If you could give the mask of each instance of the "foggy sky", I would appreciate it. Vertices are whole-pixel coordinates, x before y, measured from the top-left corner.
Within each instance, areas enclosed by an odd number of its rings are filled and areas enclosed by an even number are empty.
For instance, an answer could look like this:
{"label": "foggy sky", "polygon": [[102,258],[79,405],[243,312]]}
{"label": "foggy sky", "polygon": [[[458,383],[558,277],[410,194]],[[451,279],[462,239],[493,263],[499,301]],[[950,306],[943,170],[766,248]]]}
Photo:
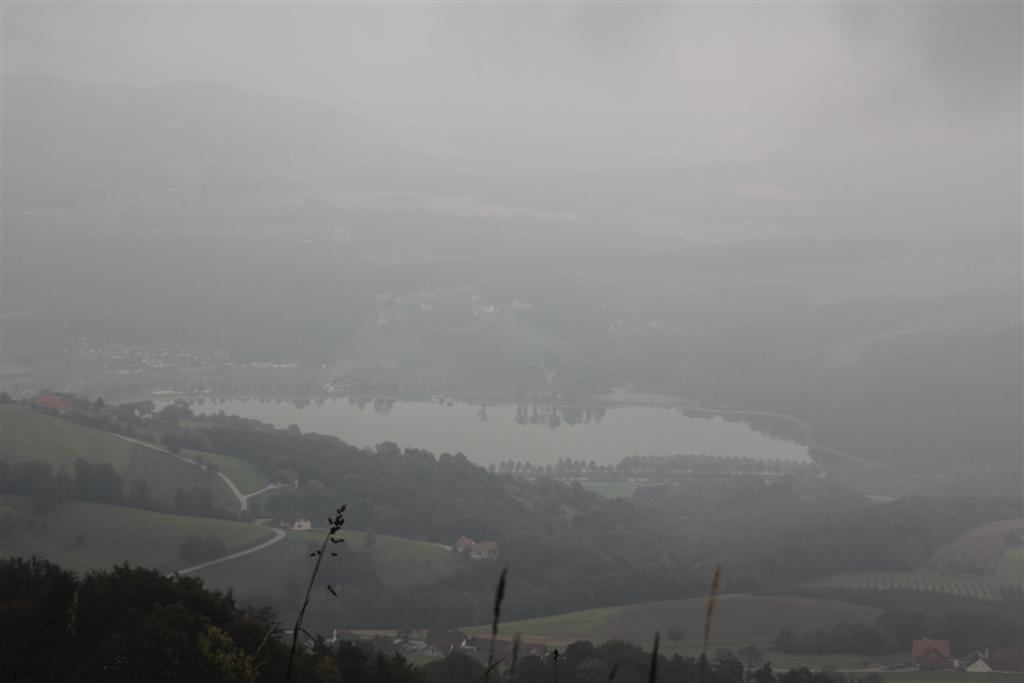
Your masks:
{"label": "foggy sky", "polygon": [[[892,172],[894,183],[918,184],[916,203],[933,187],[978,206],[963,215],[990,213],[1003,235],[1019,242],[1022,96],[1022,3],[587,4],[583,3],[475,4],[197,3],[7,3],[3,5],[3,72],[50,75],[107,83],[154,84],[177,80],[226,83],[248,90],[329,101],[401,133],[503,169],[606,169],[681,164],[788,164],[815,173],[822,160],[852,164],[850,175],[870,185],[879,173]],[[821,197],[822,189],[792,183],[792,173],[736,174],[736,196],[793,203]],[[835,186],[852,184],[844,175]]]}
{"label": "foggy sky", "polygon": [[654,155],[703,154],[719,157],[756,158],[786,150],[799,154],[853,153],[906,136],[933,140],[960,133],[986,144],[1017,131],[1021,101],[1021,3],[995,4],[889,4],[873,5],[801,4],[663,5],[555,4],[501,5],[178,3],[96,4],[4,3],[4,72],[59,75],[88,81],[146,83],[180,80],[225,82],[247,89],[369,106],[378,103],[413,109],[400,118],[416,114],[502,128],[523,116],[522,126],[552,127],[539,134],[622,134]]}

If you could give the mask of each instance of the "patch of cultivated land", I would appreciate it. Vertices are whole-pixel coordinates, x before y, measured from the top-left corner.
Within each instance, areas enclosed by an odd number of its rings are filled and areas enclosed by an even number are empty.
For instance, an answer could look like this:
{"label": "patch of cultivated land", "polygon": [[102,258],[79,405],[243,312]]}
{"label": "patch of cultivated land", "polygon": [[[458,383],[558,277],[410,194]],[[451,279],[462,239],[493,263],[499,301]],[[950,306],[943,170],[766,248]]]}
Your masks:
{"label": "patch of cultivated land", "polygon": [[227,511],[238,512],[238,502],[223,481],[213,473],[204,471],[172,456],[122,439],[115,435],[63,419],[39,413],[12,405],[0,405],[0,459],[8,462],[31,460],[47,461],[56,469],[63,467],[73,471],[75,461],[80,458],[93,463],[108,463],[120,473],[126,487],[137,478],[147,481],[151,487],[154,498],[164,505],[173,506],[176,490],[189,486],[202,486],[212,490],[215,506]]}
{"label": "patch of cultivated land", "polygon": [[157,569],[165,572],[180,569],[191,563],[181,560],[178,555],[179,544],[191,533],[218,538],[224,543],[227,553],[237,552],[270,539],[274,533],[269,528],[240,522],[157,513],[132,508],[80,501],[62,503],[46,514],[34,513],[32,498],[24,496],[0,495],[0,516],[15,513],[10,531],[0,538],[0,553],[4,556],[40,556],[74,571],[82,572],[125,562]]}
{"label": "patch of cultivated land", "polygon": [[[194,572],[213,588],[233,588],[236,594],[244,598],[255,594],[272,595],[290,595],[299,587],[304,589],[312,569],[311,549],[323,540],[322,532],[314,530],[309,532],[288,531],[284,540],[264,550],[232,561]],[[341,535],[352,548],[369,554],[379,578],[386,587],[401,590],[435,583],[454,576],[458,560],[456,554],[436,544],[396,537],[377,535],[368,541],[367,534],[345,530]],[[345,571],[338,564],[326,561],[321,570],[327,583],[336,582],[333,573]]]}
{"label": "patch of cultivated land", "polygon": [[806,585],[831,586],[850,588],[868,588],[878,590],[911,590],[944,593],[982,600],[1000,600],[999,582],[983,577],[942,576],[928,573],[904,572],[884,572],[868,573],[864,572],[832,575],[812,582]]}
{"label": "patch of cultivated land", "polygon": [[[579,640],[590,640],[597,643],[612,639],[622,639],[649,648],[655,632],[661,631],[663,650],[696,655],[701,648],[707,598],[688,599],[602,608],[505,623],[501,625],[501,632],[508,635],[520,633],[524,640],[551,644],[556,646]],[[754,596],[742,594],[731,594],[718,597],[712,626],[710,648],[738,648],[752,643],[766,652],[781,628],[804,634],[819,628],[829,629],[839,622],[874,623],[881,611],[876,608],[836,601],[797,597]],[[855,665],[865,660],[861,655],[835,659],[837,664]],[[683,631],[684,638],[675,642],[667,634],[674,629]],[[490,627],[479,626],[467,630],[484,636]],[[773,661],[786,659],[772,656]],[[507,600],[514,600],[514,595],[508,595]]]}
{"label": "patch of cultivated land", "polygon": [[[1019,550],[1021,546],[1015,538],[1019,539],[1024,524],[1024,520],[1018,518],[994,522],[976,527],[956,540],[941,548],[932,559],[931,568],[935,573],[950,574],[997,576],[1004,555],[1015,548]],[[1020,574],[1014,583],[1020,583]]]}

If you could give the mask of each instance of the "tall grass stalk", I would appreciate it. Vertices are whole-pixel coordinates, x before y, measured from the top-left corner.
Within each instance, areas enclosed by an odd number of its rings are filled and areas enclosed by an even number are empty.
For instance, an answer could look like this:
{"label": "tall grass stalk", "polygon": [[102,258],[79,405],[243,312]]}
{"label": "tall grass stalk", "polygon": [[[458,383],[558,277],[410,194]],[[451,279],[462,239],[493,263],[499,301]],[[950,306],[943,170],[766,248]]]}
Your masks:
{"label": "tall grass stalk", "polygon": [[508,676],[509,683],[514,683],[516,677],[516,673],[519,651],[521,644],[521,639],[520,634],[517,633],[514,637]]}
{"label": "tall grass stalk", "polygon": [[648,675],[648,683],[656,683],[660,641],[660,631],[656,631],[653,645],[650,665]]}
{"label": "tall grass stalk", "polygon": [[[310,555],[316,555],[316,562],[298,615],[292,633],[292,641],[286,674],[285,683],[290,683],[295,655],[297,650],[299,634],[303,632],[302,625],[310,601],[311,593],[320,569],[328,543],[342,543],[344,539],[336,538],[336,534],[340,531],[345,522],[343,514],[347,505],[343,505],[336,510],[336,515],[328,520],[329,524],[329,529],[319,549]],[[328,585],[328,590],[336,596],[334,589]],[[332,557],[338,554],[332,551]]]}
{"label": "tall grass stalk", "polygon": [[701,683],[705,680],[706,672],[708,661],[707,655],[713,618],[717,595],[719,589],[722,570],[722,566],[718,565],[715,569],[710,589],[703,630],[703,643],[701,657],[701,666],[700,679]]}
{"label": "tall grass stalk", "polygon": [[506,566],[502,571],[497,584],[493,606],[493,614],[487,667],[484,673],[484,680],[489,681],[491,673],[497,664],[494,659],[495,640],[497,635],[500,618],[501,606],[504,599],[506,584],[506,580],[508,568]]}

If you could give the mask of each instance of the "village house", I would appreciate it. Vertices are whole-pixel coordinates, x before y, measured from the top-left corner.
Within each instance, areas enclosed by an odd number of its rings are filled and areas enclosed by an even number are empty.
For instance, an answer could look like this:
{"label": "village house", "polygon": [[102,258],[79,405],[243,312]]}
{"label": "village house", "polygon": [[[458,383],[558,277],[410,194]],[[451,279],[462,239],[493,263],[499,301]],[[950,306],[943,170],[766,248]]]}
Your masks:
{"label": "village house", "polygon": [[49,393],[42,393],[34,400],[33,405],[43,409],[63,415],[70,414],[76,411],[77,406],[74,400],[67,397]]}
{"label": "village house", "polygon": [[967,656],[961,659],[960,663],[960,667],[963,671],[971,673],[990,673],[992,670],[987,661],[989,655],[987,650],[976,650]]}
{"label": "village house", "polygon": [[946,640],[935,640],[924,639],[912,641],[911,663],[914,667],[923,670],[939,670],[952,669],[954,665],[951,654],[950,642]]}
{"label": "village house", "polygon": [[498,545],[496,541],[486,541],[475,544],[470,550],[470,557],[475,560],[486,559],[497,559]]}
{"label": "village house", "polygon": [[311,521],[305,518],[297,518],[291,526],[291,530],[302,531],[308,531],[312,529]]}

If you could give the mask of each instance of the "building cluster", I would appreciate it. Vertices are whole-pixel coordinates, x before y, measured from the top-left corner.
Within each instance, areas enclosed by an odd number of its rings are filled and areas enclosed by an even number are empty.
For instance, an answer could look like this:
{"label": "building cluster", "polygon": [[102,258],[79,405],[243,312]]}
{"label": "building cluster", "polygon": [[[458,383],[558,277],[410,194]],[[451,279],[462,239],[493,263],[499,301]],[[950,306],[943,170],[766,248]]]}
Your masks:
{"label": "building cluster", "polygon": [[[495,660],[510,661],[515,647],[512,640],[495,639],[492,646],[490,638],[467,635],[457,629],[431,629],[423,638],[407,637],[399,637],[392,643],[395,649],[406,654],[416,654],[433,657],[444,657],[453,652],[459,652],[485,663],[492,654]],[[521,642],[518,648],[518,657],[531,656],[545,657],[548,648],[543,644]]]}
{"label": "building cluster", "polygon": [[911,655],[912,664],[916,669],[933,671],[958,670],[970,673],[1024,673],[1024,650],[977,650],[962,658],[954,658],[951,653],[951,646],[949,640],[935,640],[923,639],[913,641]]}

